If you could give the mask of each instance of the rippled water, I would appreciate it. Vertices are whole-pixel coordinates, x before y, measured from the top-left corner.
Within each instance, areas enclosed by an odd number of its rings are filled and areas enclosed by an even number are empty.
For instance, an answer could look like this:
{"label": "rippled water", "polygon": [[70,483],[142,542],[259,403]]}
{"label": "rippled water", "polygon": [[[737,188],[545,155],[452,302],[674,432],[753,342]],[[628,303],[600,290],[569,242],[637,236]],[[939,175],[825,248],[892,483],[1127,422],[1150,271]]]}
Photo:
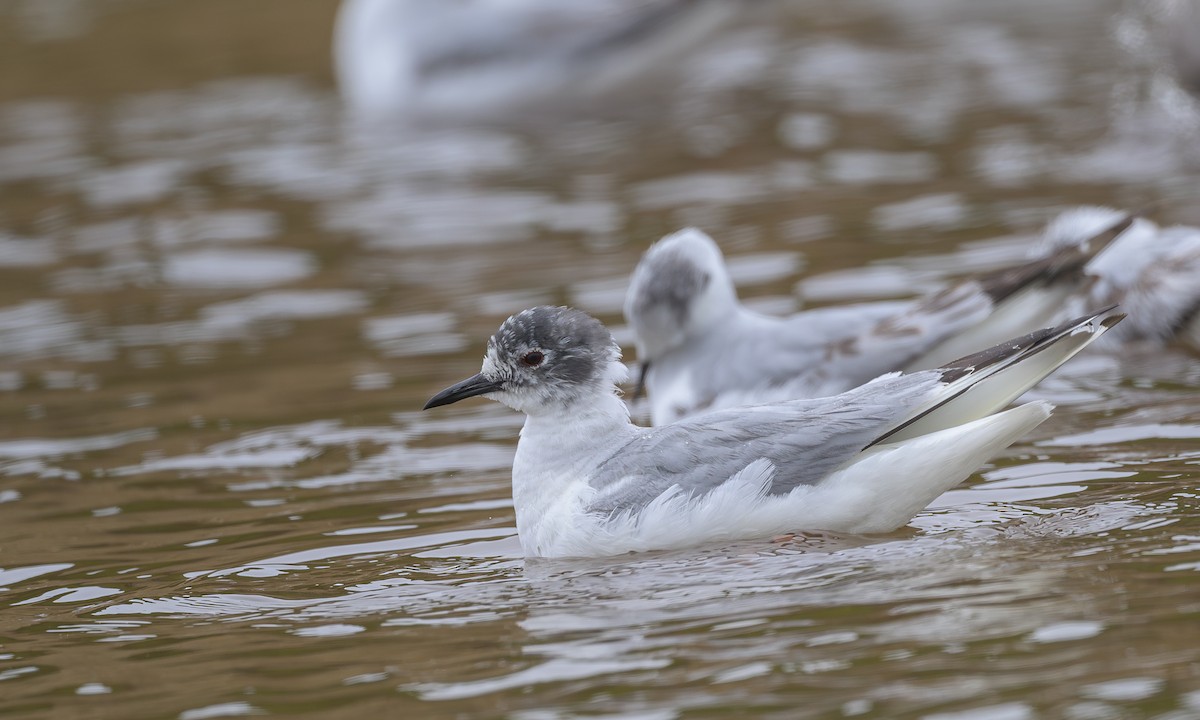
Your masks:
{"label": "rippled water", "polygon": [[427,415],[416,410],[433,391],[476,370],[485,338],[505,315],[538,302],[573,303],[602,317],[627,342],[619,315],[625,280],[644,247],[665,232],[695,223],[720,238],[745,297],[771,313],[827,302],[909,296],[958,275],[1020,259],[1040,223],[1067,204],[1156,205],[1160,221],[1200,223],[1199,106],[1167,74],[1160,3],[1103,1],[983,5],[965,0],[793,2],[772,19],[732,29],[699,56],[689,78],[645,113],[570,126],[373,134],[344,124],[326,60],[334,3],[273,0],[12,0],[0,4],[0,596],[0,714],[16,717],[204,718],[255,715],[559,718],[744,716],[971,719],[1200,718],[1200,362],[1180,347],[1086,357],[1035,392],[1060,404],[1055,418],[895,534],[882,537],[821,536],[589,561],[524,561],[519,554],[509,493],[509,466],[520,418],[483,401]]}

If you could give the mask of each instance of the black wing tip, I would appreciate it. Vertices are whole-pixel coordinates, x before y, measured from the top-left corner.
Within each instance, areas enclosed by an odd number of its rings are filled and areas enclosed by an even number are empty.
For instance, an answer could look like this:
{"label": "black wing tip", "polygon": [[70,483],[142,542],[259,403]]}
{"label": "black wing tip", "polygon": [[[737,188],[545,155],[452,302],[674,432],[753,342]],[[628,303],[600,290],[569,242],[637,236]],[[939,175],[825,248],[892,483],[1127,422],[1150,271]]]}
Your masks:
{"label": "black wing tip", "polygon": [[1114,315],[1108,315],[1119,307],[1119,304],[1114,303],[1071,320],[1066,321],[1056,327],[1065,328],[1074,325],[1079,325],[1107,316],[1102,318],[1101,323],[1106,328],[1118,322],[1128,316],[1124,313],[1118,313]]}
{"label": "black wing tip", "polygon": [[[1039,329],[1025,335],[1008,340],[991,347],[950,362],[939,368],[942,372],[941,378],[943,382],[952,382],[968,375],[1019,354],[1030,352],[1039,345],[1047,346],[1062,337],[1099,320],[1099,331],[1105,331],[1120,322],[1127,316],[1123,313],[1111,314],[1119,305],[1113,304],[1099,310],[1065,321],[1053,327]],[[1094,327],[1091,332],[1098,331]]]}
{"label": "black wing tip", "polygon": [[1120,305],[1112,304],[1103,308],[1063,322],[1049,329],[1052,335],[1064,335],[1074,330],[1091,324],[1100,326],[1091,328],[1090,332],[1106,331],[1127,317],[1126,313],[1113,313]]}
{"label": "black wing tip", "polygon": [[1101,320],[1101,325],[1106,329],[1111,328],[1126,318],[1127,318],[1127,314],[1123,313],[1117,313]]}
{"label": "black wing tip", "polygon": [[1093,234],[1084,241],[1067,245],[1044,257],[1019,265],[980,274],[974,278],[994,302],[1003,301],[1024,288],[1038,283],[1048,284],[1066,276],[1081,278],[1084,267],[1098,254],[1128,230],[1138,218],[1143,217],[1149,207],[1144,207],[1134,211],[1125,213],[1119,219]]}
{"label": "black wing tip", "polygon": [[[1109,314],[1117,308],[1115,304],[1064,322],[1051,328],[1041,329],[1027,335],[1009,340],[992,347],[949,363],[941,368],[941,381],[948,384],[1000,363],[1016,358],[1015,362],[1021,362],[1082,329],[1091,334],[1102,333],[1127,317],[1124,313]],[[867,448],[880,444],[944,404],[959,396],[970,387],[960,390],[951,397],[886,432],[868,444]]]}

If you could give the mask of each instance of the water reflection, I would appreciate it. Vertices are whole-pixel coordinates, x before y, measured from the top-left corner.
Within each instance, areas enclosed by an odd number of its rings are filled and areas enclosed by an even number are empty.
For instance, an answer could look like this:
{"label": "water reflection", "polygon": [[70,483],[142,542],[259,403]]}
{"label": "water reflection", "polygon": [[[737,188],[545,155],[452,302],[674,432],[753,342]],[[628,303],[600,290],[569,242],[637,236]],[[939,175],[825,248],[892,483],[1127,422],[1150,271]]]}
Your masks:
{"label": "water reflection", "polygon": [[[511,689],[599,677],[629,682],[647,668],[665,671],[656,682],[668,682],[697,661],[704,670],[687,672],[693,682],[703,677],[719,684],[779,673],[851,673],[867,657],[889,658],[897,645],[931,645],[951,657],[988,638],[1064,647],[1039,664],[1080,657],[1077,642],[1104,634],[1106,620],[1077,620],[1081,616],[1103,617],[1112,607],[1080,607],[1074,594],[1063,589],[1073,573],[1090,578],[1092,564],[1040,569],[1036,548],[1050,538],[1074,538],[1083,545],[1093,544],[1148,509],[1119,504],[1094,510],[1089,523],[1070,512],[1031,524],[879,541],[817,536],[777,548],[745,546],[695,554],[651,554],[627,560],[517,563],[423,564],[406,569],[404,560],[377,581],[349,587],[345,595],[299,600],[227,593],[141,600],[104,607],[99,616],[220,617],[228,621],[305,623],[306,632],[319,636],[361,632],[361,626],[338,621],[384,616],[383,627],[490,625],[509,617],[524,635],[525,661],[510,673],[454,682],[405,682],[400,688],[432,702],[501,694]],[[342,546],[348,552],[309,554],[299,561],[405,549],[404,542]],[[837,607],[857,608],[854,624],[835,621]],[[874,702],[885,702],[896,687],[866,694]],[[422,542],[433,544],[464,540],[426,535]],[[698,633],[705,638],[703,654],[690,641]],[[774,658],[755,670],[757,658]]]}

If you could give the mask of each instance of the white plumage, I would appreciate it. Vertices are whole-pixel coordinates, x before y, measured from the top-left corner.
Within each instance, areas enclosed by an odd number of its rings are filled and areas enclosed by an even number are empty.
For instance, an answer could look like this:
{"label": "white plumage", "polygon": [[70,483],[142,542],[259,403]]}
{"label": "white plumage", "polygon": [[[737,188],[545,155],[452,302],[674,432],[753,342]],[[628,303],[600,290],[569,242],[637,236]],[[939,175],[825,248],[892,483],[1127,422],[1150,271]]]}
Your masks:
{"label": "white plumage", "polygon": [[1123,317],[1106,311],[1013,340],[931,371],[887,374],[842,395],[728,409],[653,429],[633,425],[613,383],[624,374],[619,349],[601,323],[581,312],[565,308],[538,307],[512,316],[492,335],[481,373],[433,396],[426,409],[482,394],[527,414],[513,466],[513,494],[518,534],[527,556],[589,556],[678,547],[723,540],[761,538],[788,531],[885,532],[901,526],[945,490],[959,483],[992,456],[1047,418],[1052,406],[1042,401],[996,412],[1104,333]]}
{"label": "white plumage", "polygon": [[440,121],[466,121],[550,112],[579,112],[581,105],[670,70],[677,59],[702,42],[739,12],[744,0],[589,0],[585,2],[561,2],[557,0],[345,0],[341,5],[334,34],[333,55],[338,84],[350,109],[363,117]]}
{"label": "white plumage", "polygon": [[[1084,292],[1072,294],[1059,312],[1064,317],[1086,308],[1118,303],[1130,317],[1104,346],[1111,346],[1115,340],[1163,343],[1177,340],[1200,350],[1200,228],[1178,225],[1164,228],[1147,219],[1137,217],[1129,229],[1088,263],[1086,270],[1092,281]],[[1048,225],[1036,253],[1042,256],[1075,245],[1122,216],[1120,211],[1104,207],[1080,207],[1062,213]]]}
{"label": "white plumage", "polygon": [[696,228],[670,234],[647,251],[633,273],[624,312],[635,334],[638,358],[654,424],[665,424],[703,411],[752,403],[819,396],[843,392],[885,372],[928,368],[1010,337],[1111,304],[1120,304],[1132,319],[1121,330],[1120,339],[1163,342],[1177,338],[1200,347],[1200,229],[1180,227],[1161,229],[1149,221],[1106,208],[1082,208],[1065,213],[1047,227],[1045,238],[1027,264],[966,279],[929,296],[898,307],[893,301],[805,311],[783,318],[758,314],[741,305],[717,244]]}

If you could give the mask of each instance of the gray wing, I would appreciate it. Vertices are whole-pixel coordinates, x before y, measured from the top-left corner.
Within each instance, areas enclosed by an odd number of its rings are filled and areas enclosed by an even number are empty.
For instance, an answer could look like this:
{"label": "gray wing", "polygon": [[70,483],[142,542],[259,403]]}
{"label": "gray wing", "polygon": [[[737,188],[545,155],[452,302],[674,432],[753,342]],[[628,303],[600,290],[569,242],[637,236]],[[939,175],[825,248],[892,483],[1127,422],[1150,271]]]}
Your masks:
{"label": "gray wing", "polygon": [[[828,314],[834,322],[821,332],[814,333],[813,328],[818,327],[813,311],[796,316],[784,337],[801,333],[809,336],[808,343],[819,342],[816,348],[819,361],[799,370],[812,374],[807,384],[832,392],[840,392],[860,385],[882,374],[902,368],[909,359],[918,355],[947,335],[977,321],[990,310],[990,302],[975,288],[964,288],[959,292],[938,294],[919,301],[876,303],[860,306],[863,311],[858,318]],[[783,374],[775,382],[786,382],[791,379]],[[791,341],[799,348],[802,340]]]}
{"label": "gray wing", "polygon": [[[906,368],[912,361],[927,360],[926,354],[947,340],[985,321],[1000,304],[1028,288],[1061,284],[1071,287],[1083,285],[1085,278],[1085,267],[1094,255],[1115,241],[1134,221],[1134,215],[1118,213],[1093,232],[1071,244],[1030,262],[969,277],[910,303],[905,307],[868,323],[849,324],[850,336],[827,341],[824,351],[824,366],[848,387],[856,386],[881,374]],[[981,346],[1005,340],[1007,332],[997,337],[987,337]],[[1036,329],[1036,325],[1020,331],[1026,332]]]}
{"label": "gray wing", "polygon": [[[712,364],[706,371],[718,375],[711,380],[712,386],[726,390],[745,388],[778,388],[770,397],[812,397],[844,392],[888,372],[899,370],[946,338],[956,334],[986,318],[993,306],[990,296],[976,283],[964,282],[918,301],[870,303],[843,309],[806,311],[793,316],[776,328],[755,333],[769,347],[757,348],[753,337],[729,341],[730,353],[741,351],[750,358],[749,362]],[[695,368],[696,377],[701,378],[707,369]]]}
{"label": "gray wing", "polygon": [[942,342],[985,320],[995,308],[995,296],[982,283],[967,279],[916,301],[903,311],[882,319],[858,334],[850,341],[831,348],[830,362],[837,367],[856,385],[884,373],[901,369]]}
{"label": "gray wing", "polygon": [[[999,304],[1025,288],[1082,277],[1082,268],[1087,257],[1076,248],[1072,247],[1048,257],[1023,265],[966,279],[911,303],[901,310],[871,323],[857,326],[853,335],[826,345],[824,352],[824,367],[847,387],[853,387],[884,373],[904,369],[915,361],[926,360],[929,353],[946,341],[987,321]],[[1007,335],[987,339],[981,345],[1003,340]]]}
{"label": "gray wing", "polygon": [[943,386],[939,372],[931,371],[883,378],[838,396],[728,409],[647,430],[630,440],[599,466],[589,482],[596,491],[587,509],[604,514],[641,507],[675,486],[692,495],[704,495],[755,461],[766,459],[777,469],[768,492],[782,495],[800,485],[814,485],[865,448]]}
{"label": "gray wing", "polygon": [[[432,0],[428,12],[442,14],[442,33],[416,39],[422,45],[419,72],[428,76],[487,66],[552,61],[563,63],[587,63],[629,45],[645,41],[666,26],[677,21],[714,0],[656,0],[637,2],[626,0],[605,0],[587,3],[531,2],[495,6],[470,4],[444,7],[444,0]],[[452,41],[443,30],[453,20]]]}
{"label": "gray wing", "polygon": [[888,364],[873,374],[852,367],[848,373],[833,360],[858,346],[856,339],[887,318],[904,312],[913,303],[888,301],[802,311],[784,320],[748,313],[738,322],[725,325],[688,348],[656,362],[657,370],[665,378],[687,372],[698,394],[693,412],[708,407],[726,407],[775,400],[809,398],[843,392],[894,368]]}

